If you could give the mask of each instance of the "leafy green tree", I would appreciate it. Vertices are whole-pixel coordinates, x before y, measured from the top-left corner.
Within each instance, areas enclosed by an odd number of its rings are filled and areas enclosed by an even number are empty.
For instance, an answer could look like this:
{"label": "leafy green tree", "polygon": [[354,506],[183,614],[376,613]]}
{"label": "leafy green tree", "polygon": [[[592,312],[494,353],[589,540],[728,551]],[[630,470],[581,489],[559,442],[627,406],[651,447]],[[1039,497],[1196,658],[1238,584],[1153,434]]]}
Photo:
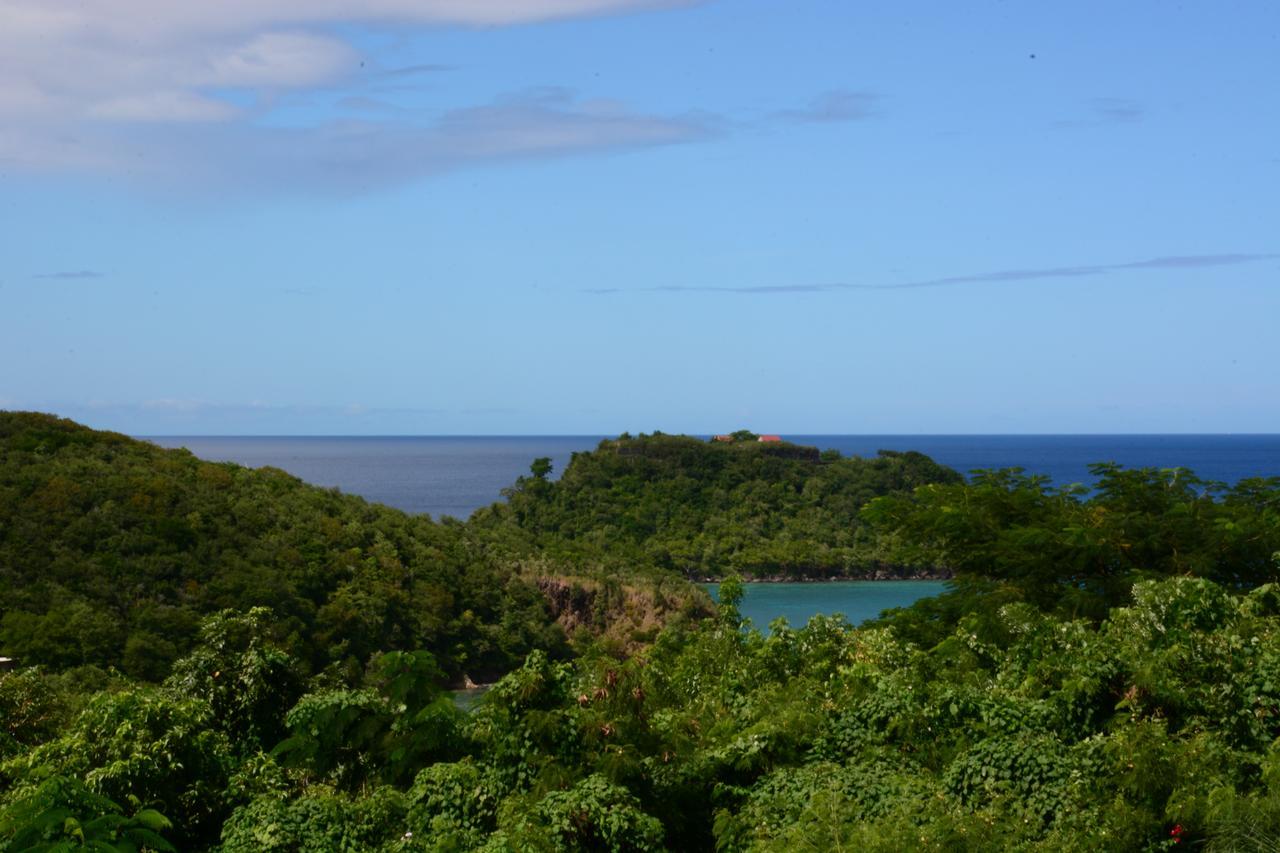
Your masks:
{"label": "leafy green tree", "polygon": [[1052,489],[1044,478],[1026,476],[1016,469],[978,473],[971,483],[921,485],[912,492],[876,498],[861,515],[892,546],[893,558],[908,563],[949,566],[965,581],[995,580],[1036,605],[1102,619],[1109,607],[1126,603],[1134,583],[1145,578],[1189,574],[1228,584],[1250,586],[1269,581],[1276,575],[1271,553],[1280,541],[1280,481],[1247,480],[1230,489],[1200,480],[1184,470],[1128,469],[1105,463],[1092,468],[1100,478],[1096,492],[1087,495],[1079,488]]}
{"label": "leafy green tree", "polygon": [[438,685],[440,673],[431,654],[421,651],[413,653],[397,652],[383,654],[374,662],[368,686],[359,690],[338,689],[318,691],[304,696],[284,718],[290,735],[273,751],[286,766],[299,770],[307,782],[322,782],[350,792],[373,781],[403,782],[411,779],[424,764],[453,757],[458,737],[459,712]]}
{"label": "leafy green tree", "polygon": [[353,796],[321,786],[313,786],[296,798],[261,797],[236,811],[224,825],[219,849],[231,853],[258,853],[263,850],[278,853],[326,853],[333,851],[400,850],[413,849],[411,832],[405,828],[406,803],[403,795],[393,789],[380,787],[359,796]]}
{"label": "leafy green tree", "polygon": [[95,696],[71,725],[56,738],[0,765],[0,774],[14,780],[13,793],[18,798],[29,797],[49,775],[81,779],[90,792],[114,802],[136,802],[160,812],[175,823],[174,840],[191,845],[214,836],[227,811],[225,792],[232,758],[229,740],[214,727],[210,705],[197,699],[176,698],[151,687]]}
{"label": "leafy green tree", "polygon": [[153,809],[141,808],[128,815],[112,800],[94,793],[78,780],[61,776],[51,776],[0,809],[0,842],[7,851],[53,851],[90,850],[135,853],[140,850],[171,851],[176,849],[162,834],[172,828],[167,818]]}
{"label": "leafy green tree", "polygon": [[640,809],[638,801],[626,790],[597,775],[591,775],[567,790],[553,791],[538,801],[531,811],[526,811],[522,803],[503,812],[499,825],[506,838],[506,843],[517,849],[547,848],[558,851],[598,850],[619,853],[663,850],[663,829],[660,822]]}
{"label": "leafy green tree", "polygon": [[0,760],[16,755],[52,738],[65,726],[73,715],[74,697],[70,696],[60,683],[34,668],[24,669],[0,673]]}
{"label": "leafy green tree", "polygon": [[739,607],[745,595],[745,587],[740,577],[735,574],[726,578],[719,584],[718,595],[719,614],[721,619],[736,626],[743,622]]}
{"label": "leafy green tree", "polygon": [[300,664],[271,640],[272,612],[260,606],[242,614],[229,610],[208,616],[200,626],[199,643],[192,652],[176,663],[164,686],[174,694],[203,700],[211,708],[216,726],[246,753],[272,748],[285,734],[284,715],[303,693]]}
{"label": "leafy green tree", "polygon": [[417,776],[409,793],[408,825],[414,837],[444,850],[461,850],[479,848],[496,829],[498,808],[506,792],[491,772],[477,766],[473,759],[467,758],[459,762],[434,764],[423,769]]}

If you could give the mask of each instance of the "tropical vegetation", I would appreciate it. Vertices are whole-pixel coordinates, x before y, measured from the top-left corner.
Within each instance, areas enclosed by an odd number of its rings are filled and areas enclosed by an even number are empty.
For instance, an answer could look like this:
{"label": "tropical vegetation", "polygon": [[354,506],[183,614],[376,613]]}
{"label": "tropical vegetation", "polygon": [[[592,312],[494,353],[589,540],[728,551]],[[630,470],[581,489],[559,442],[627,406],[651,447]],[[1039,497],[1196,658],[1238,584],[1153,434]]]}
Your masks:
{"label": "tropical vegetation", "polygon": [[[0,655],[17,661],[0,675],[0,850],[612,850],[1277,850],[1280,834],[1280,479],[1208,484],[1187,472],[1099,467],[1096,489],[1060,488],[1013,470],[963,479],[915,453],[853,460],[783,444],[627,435],[576,457],[558,481],[540,460],[501,502],[464,523],[435,523],[301,483],[281,472],[215,464],[41,415],[0,414]],[[954,575],[949,592],[857,627],[831,616],[757,631],[739,615],[744,585],[731,573],[847,575],[886,570]],[[497,681],[466,711],[448,689],[468,675]],[[679,574],[725,576],[715,605]]]}

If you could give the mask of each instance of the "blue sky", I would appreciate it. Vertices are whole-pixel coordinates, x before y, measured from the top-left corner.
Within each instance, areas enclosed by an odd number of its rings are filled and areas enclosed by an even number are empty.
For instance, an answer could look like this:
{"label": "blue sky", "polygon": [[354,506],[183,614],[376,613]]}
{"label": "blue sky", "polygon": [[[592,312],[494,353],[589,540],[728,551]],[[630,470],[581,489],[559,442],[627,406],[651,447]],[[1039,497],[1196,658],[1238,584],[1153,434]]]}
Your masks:
{"label": "blue sky", "polygon": [[45,410],[132,434],[597,434],[644,430],[710,432],[742,427],[785,433],[1274,432],[1280,429],[1280,210],[1280,6],[1272,2],[1022,4],[591,0],[242,0],[177,7],[161,0],[0,0],[0,407]]}

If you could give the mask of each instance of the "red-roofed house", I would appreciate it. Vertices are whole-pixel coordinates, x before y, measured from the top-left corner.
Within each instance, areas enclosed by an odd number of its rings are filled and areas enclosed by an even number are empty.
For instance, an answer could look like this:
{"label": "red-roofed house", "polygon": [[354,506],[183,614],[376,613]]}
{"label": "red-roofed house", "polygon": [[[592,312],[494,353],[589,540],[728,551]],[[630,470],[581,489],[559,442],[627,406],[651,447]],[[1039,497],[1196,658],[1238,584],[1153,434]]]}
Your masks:
{"label": "red-roofed house", "polygon": [[781,442],[782,440],[780,436],[776,435],[760,435],[758,439],[759,442]]}

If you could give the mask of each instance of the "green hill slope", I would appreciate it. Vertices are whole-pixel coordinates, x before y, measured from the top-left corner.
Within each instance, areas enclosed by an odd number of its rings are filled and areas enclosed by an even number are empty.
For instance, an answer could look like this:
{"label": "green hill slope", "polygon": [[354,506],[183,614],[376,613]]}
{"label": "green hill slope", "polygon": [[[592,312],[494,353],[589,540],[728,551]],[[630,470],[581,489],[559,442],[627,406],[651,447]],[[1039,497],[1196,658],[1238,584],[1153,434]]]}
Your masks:
{"label": "green hill slope", "polygon": [[298,655],[318,668],[331,664],[357,665],[376,649],[429,648],[450,672],[504,672],[533,647],[557,649],[565,643],[540,590],[506,558],[474,540],[461,524],[440,524],[304,483],[281,471],[202,462],[186,451],[164,449],[117,434],[98,432],[48,415],[0,412],[0,649],[24,662],[57,666],[116,665],[135,677],[158,679],[191,644],[201,615],[225,608],[272,607],[278,633]]}
{"label": "green hill slope", "polygon": [[137,678],[159,680],[191,645],[202,616],[221,610],[270,606],[278,639],[314,670],[337,666],[350,678],[377,650],[431,650],[450,677],[485,678],[511,669],[533,647],[562,652],[571,635],[604,636],[625,650],[650,637],[674,614],[706,612],[706,596],[669,574],[859,575],[877,570],[876,542],[858,522],[858,510],[874,497],[933,482],[955,483],[960,477],[919,454],[886,454],[873,460],[848,459],[785,443],[716,444],[659,434],[603,442],[595,452],[578,454],[560,481],[551,482],[543,466],[508,490],[509,502],[481,511],[469,524],[439,523],[305,483],[281,471],[201,461],[191,455],[40,414],[0,412],[0,653],[55,668],[114,666]]}
{"label": "green hill slope", "polygon": [[654,434],[603,441],[596,451],[576,454],[560,479],[554,482],[536,477],[523,478],[509,494],[509,503],[496,505],[473,518],[478,526],[510,525],[527,532],[548,552],[592,553],[677,570],[691,577],[713,577],[735,572],[751,576],[867,576],[885,569],[876,542],[859,519],[859,510],[874,498],[931,483],[959,484],[961,476],[919,453],[882,452],[876,459],[847,458],[788,443],[708,442],[689,437]]}

